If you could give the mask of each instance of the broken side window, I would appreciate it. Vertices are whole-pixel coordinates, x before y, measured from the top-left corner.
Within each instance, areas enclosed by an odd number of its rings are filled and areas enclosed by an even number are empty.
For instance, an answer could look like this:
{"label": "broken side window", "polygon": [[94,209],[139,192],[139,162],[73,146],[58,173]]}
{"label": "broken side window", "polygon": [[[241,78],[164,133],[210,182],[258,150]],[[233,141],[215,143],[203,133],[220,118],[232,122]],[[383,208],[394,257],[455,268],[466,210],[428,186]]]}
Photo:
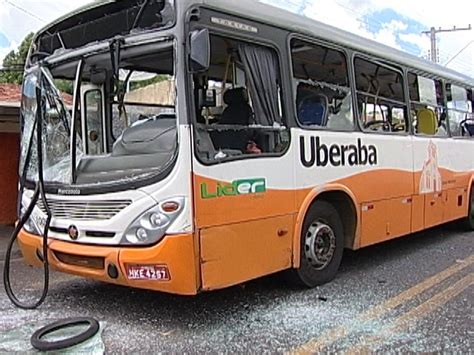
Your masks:
{"label": "broken side window", "polygon": [[272,154],[279,154],[286,150],[289,142],[286,122],[282,114],[281,85],[278,57],[274,49],[219,36],[211,36],[211,65],[207,72],[194,75],[193,79],[196,104],[196,117],[195,134],[197,153],[202,160],[210,162],[224,161],[238,157],[262,156]]}

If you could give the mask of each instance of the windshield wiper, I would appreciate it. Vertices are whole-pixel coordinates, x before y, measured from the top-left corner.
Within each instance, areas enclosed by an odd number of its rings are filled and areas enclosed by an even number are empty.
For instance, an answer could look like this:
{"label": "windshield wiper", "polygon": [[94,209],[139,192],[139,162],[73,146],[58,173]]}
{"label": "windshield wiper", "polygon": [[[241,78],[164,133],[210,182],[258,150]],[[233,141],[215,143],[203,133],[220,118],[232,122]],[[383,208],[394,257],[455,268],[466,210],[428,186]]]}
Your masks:
{"label": "windshield wiper", "polygon": [[125,124],[127,125],[128,121],[127,112],[126,113],[125,102],[125,98],[127,91],[127,86],[133,72],[134,71],[130,70],[125,79],[122,86],[118,87],[117,92],[118,105],[119,115],[119,121],[121,120],[123,115],[125,116]]}

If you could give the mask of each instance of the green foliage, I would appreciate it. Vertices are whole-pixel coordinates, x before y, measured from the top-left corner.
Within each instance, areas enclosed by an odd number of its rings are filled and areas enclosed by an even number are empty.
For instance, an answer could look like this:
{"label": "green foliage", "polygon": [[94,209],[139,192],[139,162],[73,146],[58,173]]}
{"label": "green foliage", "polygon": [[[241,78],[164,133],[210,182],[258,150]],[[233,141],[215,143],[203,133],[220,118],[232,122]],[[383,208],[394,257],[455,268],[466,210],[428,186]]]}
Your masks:
{"label": "green foliage", "polygon": [[23,79],[24,67],[30,46],[34,35],[31,33],[29,33],[22,42],[19,47],[16,51],[12,51],[4,58],[3,62],[3,66],[4,70],[0,72],[0,83],[8,83],[21,84]]}
{"label": "green foliage", "polygon": [[73,81],[69,80],[65,80],[59,79],[53,81],[56,87],[60,92],[67,93],[73,95],[74,88],[74,84]]}
{"label": "green foliage", "polygon": [[141,81],[133,82],[130,85],[130,91],[133,91],[138,89],[141,88],[167,80],[170,77],[167,75],[158,75],[150,79]]}

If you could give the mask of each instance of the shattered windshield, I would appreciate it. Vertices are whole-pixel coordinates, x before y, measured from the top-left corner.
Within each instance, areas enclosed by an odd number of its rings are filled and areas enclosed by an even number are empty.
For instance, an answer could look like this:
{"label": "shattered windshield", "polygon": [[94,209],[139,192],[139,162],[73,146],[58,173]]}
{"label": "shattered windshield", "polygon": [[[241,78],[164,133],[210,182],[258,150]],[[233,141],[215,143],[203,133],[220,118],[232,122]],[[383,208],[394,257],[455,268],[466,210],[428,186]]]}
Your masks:
{"label": "shattered windshield", "polygon": [[[27,167],[27,181],[38,181],[37,119],[41,119],[42,134],[43,170],[45,183],[83,186],[133,181],[156,176],[166,170],[175,159],[177,148],[177,123],[175,106],[176,88],[174,69],[174,49],[173,42],[162,42],[151,47],[123,50],[115,76],[110,58],[102,55],[74,65],[69,63],[49,69],[43,67],[31,70],[24,78],[21,114],[22,120],[22,143],[20,173]],[[77,92],[78,97],[74,98],[71,92]],[[73,101],[77,106],[74,116]],[[81,85],[75,85],[78,77]],[[75,140],[75,148],[71,148]]]}
{"label": "shattered windshield", "polygon": [[[36,117],[38,106],[38,98],[36,94],[40,93],[43,115],[41,124],[42,130],[42,135],[44,178],[47,182],[69,183],[70,179],[69,170],[71,161],[70,146],[71,122],[71,115],[63,100],[59,91],[55,86],[51,74],[47,68],[41,68],[25,76],[23,87],[23,98],[21,114],[23,123],[21,161],[19,170],[23,170],[29,148],[31,150],[29,161],[27,179],[37,181],[38,177],[38,168],[37,135],[34,129],[37,125]],[[77,153],[82,156],[81,138],[77,135]]]}

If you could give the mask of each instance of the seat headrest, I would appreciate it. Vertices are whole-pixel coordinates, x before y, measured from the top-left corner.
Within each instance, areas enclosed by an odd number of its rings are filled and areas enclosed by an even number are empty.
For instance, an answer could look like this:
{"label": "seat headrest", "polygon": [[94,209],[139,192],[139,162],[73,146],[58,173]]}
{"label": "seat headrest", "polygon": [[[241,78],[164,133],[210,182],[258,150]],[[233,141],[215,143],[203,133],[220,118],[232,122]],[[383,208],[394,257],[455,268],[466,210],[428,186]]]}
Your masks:
{"label": "seat headrest", "polygon": [[227,90],[224,94],[224,101],[226,105],[232,105],[246,103],[248,102],[248,97],[246,89],[242,87],[238,88],[236,88]]}
{"label": "seat headrest", "polygon": [[298,105],[298,117],[301,122],[306,125],[312,125],[325,126],[327,125],[328,111],[328,101],[327,97],[321,94],[306,96]]}
{"label": "seat headrest", "polygon": [[438,124],[436,114],[434,111],[428,108],[422,108],[417,111],[417,117],[418,121],[417,126],[417,131],[421,134],[432,135],[436,134],[438,130]]}

